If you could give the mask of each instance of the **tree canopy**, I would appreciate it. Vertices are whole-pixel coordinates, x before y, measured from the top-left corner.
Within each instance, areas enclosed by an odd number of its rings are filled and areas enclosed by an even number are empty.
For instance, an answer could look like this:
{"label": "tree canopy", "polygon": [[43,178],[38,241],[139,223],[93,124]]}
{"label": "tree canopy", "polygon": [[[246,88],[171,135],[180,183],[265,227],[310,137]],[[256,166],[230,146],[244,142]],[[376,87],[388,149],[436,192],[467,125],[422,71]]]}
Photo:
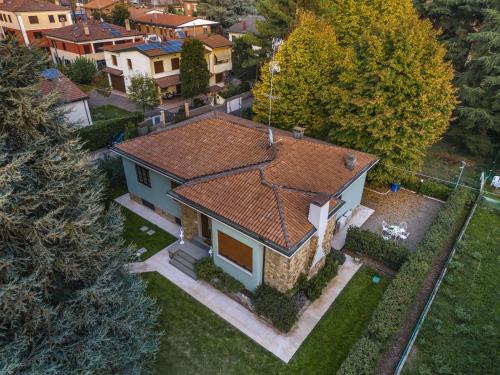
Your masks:
{"label": "tree canopy", "polygon": [[18,47],[14,43],[0,42],[0,79],[3,85],[0,94],[0,209],[0,367],[5,374],[148,374],[160,341],[155,330],[158,311],[153,301],[144,295],[145,285],[137,276],[127,272],[126,265],[132,258],[133,248],[123,246],[121,216],[116,206],[105,207],[102,175],[91,165],[71,127],[63,123],[65,117],[56,109],[57,95],[41,96],[38,89],[40,71],[47,64],[44,55],[26,47]]}
{"label": "tree canopy", "polygon": [[131,102],[142,108],[144,113],[148,108],[154,108],[160,104],[160,95],[157,87],[153,79],[145,75],[137,75],[131,78],[131,82],[129,88],[128,98],[129,98]]}
{"label": "tree canopy", "polygon": [[243,17],[249,14],[255,14],[255,0],[202,0],[198,5],[198,12],[203,15],[205,15],[208,19],[220,22],[223,27],[228,27],[237,22]]}
{"label": "tree canopy", "polygon": [[83,56],[78,56],[66,69],[69,77],[72,81],[77,83],[84,84],[90,84],[97,72],[97,67],[95,62]]}
{"label": "tree canopy", "polygon": [[[374,1],[362,0],[332,1],[322,11],[324,21],[311,21],[309,16],[292,32],[276,56],[282,71],[274,76],[273,125],[289,129],[294,126],[304,126],[308,134],[345,146],[376,154],[382,161],[370,177],[375,183],[384,183],[398,177],[394,167],[414,170],[419,168],[426,150],[443,135],[448,125],[456,100],[452,84],[453,72],[450,64],[444,61],[446,50],[437,42],[437,33],[428,20],[420,20],[409,0],[380,0]],[[267,118],[269,75],[267,66],[261,69],[261,83],[256,86],[254,110],[259,121]],[[329,67],[323,60],[332,61]]]}
{"label": "tree canopy", "polygon": [[181,89],[183,98],[192,98],[198,95],[206,93],[208,90],[210,75],[205,57],[205,49],[203,45],[199,40],[193,39],[186,39],[183,44],[181,54],[180,79],[182,83]]}
{"label": "tree canopy", "polygon": [[114,6],[112,11],[111,14],[111,22],[114,24],[121,26],[125,26],[125,20],[129,18],[130,16],[129,9],[128,11],[128,6],[124,3],[119,3]]}

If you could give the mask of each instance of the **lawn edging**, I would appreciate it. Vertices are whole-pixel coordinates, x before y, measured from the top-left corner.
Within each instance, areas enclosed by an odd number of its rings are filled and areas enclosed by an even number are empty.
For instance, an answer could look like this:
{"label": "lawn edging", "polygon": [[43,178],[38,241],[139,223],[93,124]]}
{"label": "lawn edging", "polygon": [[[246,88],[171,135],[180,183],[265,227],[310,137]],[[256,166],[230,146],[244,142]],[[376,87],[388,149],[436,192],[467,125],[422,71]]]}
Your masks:
{"label": "lawn edging", "polygon": [[417,248],[408,258],[385,292],[374,312],[364,335],[353,347],[337,373],[337,375],[354,375],[373,374],[379,357],[383,353],[392,337],[403,322],[413,300],[417,294],[423,281],[430,270],[432,264],[442,249],[447,246],[453,240],[455,223],[461,216],[466,206],[473,201],[473,193],[464,189],[458,189],[451,194],[447,202],[431,226],[426,235]]}

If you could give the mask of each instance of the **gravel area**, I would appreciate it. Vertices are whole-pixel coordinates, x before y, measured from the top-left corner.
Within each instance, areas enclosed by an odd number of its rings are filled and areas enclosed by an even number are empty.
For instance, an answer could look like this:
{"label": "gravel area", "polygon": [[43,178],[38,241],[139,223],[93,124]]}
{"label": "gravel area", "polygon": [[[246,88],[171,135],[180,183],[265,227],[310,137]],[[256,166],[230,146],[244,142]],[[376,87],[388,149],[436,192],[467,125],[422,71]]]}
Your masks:
{"label": "gravel area", "polygon": [[381,234],[382,221],[391,224],[397,225],[403,221],[407,223],[407,227],[410,234],[409,238],[401,243],[414,250],[423,237],[440,210],[443,204],[436,200],[419,195],[405,189],[401,189],[396,193],[377,193],[366,188],[363,195],[362,204],[375,210],[369,219],[363,224],[362,228]]}

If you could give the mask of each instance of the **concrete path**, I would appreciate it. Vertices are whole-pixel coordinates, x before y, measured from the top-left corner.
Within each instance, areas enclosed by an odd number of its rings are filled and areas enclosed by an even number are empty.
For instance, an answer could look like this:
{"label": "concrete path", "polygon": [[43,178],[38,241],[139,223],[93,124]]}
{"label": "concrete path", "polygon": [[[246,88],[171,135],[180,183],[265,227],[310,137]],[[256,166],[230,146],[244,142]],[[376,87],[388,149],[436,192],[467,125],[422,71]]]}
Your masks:
{"label": "concrete path", "polygon": [[347,231],[350,226],[361,227],[370,217],[374,212],[374,210],[368,207],[360,205],[353,211],[353,214],[348,222],[344,226],[341,230],[336,233],[332,238],[331,244],[333,248],[337,250],[341,250],[345,243],[347,234]]}
{"label": "concrete path", "polygon": [[127,193],[115,199],[115,202],[123,206],[165,231],[169,233],[178,238],[180,230],[180,226],[168,220],[156,213],[152,210],[130,199],[129,193]]}
{"label": "concrete path", "polygon": [[138,273],[156,271],[239,330],[260,345],[275,355],[287,364],[314,328],[340,293],[360,267],[360,263],[355,263],[351,257],[347,256],[344,264],[339,269],[338,275],[328,284],[320,298],[307,307],[294,327],[288,334],[280,333],[243,306],[203,281],[193,279],[176,268],[169,263],[169,251],[177,248],[177,243],[173,243],[144,262],[129,264],[130,272]]}

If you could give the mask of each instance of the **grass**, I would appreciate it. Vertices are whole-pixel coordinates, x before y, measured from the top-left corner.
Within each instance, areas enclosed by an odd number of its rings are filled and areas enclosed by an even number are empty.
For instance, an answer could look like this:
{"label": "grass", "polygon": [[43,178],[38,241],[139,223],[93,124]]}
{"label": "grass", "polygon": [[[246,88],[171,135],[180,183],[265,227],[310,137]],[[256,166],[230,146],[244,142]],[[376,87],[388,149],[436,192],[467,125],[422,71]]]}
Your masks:
{"label": "grass", "polygon": [[95,107],[90,109],[92,118],[95,121],[113,119],[123,117],[130,115],[130,112],[112,105],[103,105],[105,106]]}
{"label": "grass", "polygon": [[359,338],[366,326],[375,307],[390,281],[384,276],[379,284],[373,284],[371,279],[376,272],[363,266],[352,279],[289,363],[285,364],[263,348],[258,345],[157,273],[142,274],[149,283],[148,288],[149,294],[156,298],[162,310],[159,320],[162,329],[165,333],[157,359],[156,374],[327,374],[334,374],[340,366],[351,347]]}
{"label": "grass", "polygon": [[499,354],[498,349],[500,314],[498,287],[500,283],[500,258],[498,254],[498,241],[500,237],[500,213],[479,206],[468,228],[463,241],[455,256],[422,329],[411,357],[404,374],[478,374],[485,375],[498,373]]}

